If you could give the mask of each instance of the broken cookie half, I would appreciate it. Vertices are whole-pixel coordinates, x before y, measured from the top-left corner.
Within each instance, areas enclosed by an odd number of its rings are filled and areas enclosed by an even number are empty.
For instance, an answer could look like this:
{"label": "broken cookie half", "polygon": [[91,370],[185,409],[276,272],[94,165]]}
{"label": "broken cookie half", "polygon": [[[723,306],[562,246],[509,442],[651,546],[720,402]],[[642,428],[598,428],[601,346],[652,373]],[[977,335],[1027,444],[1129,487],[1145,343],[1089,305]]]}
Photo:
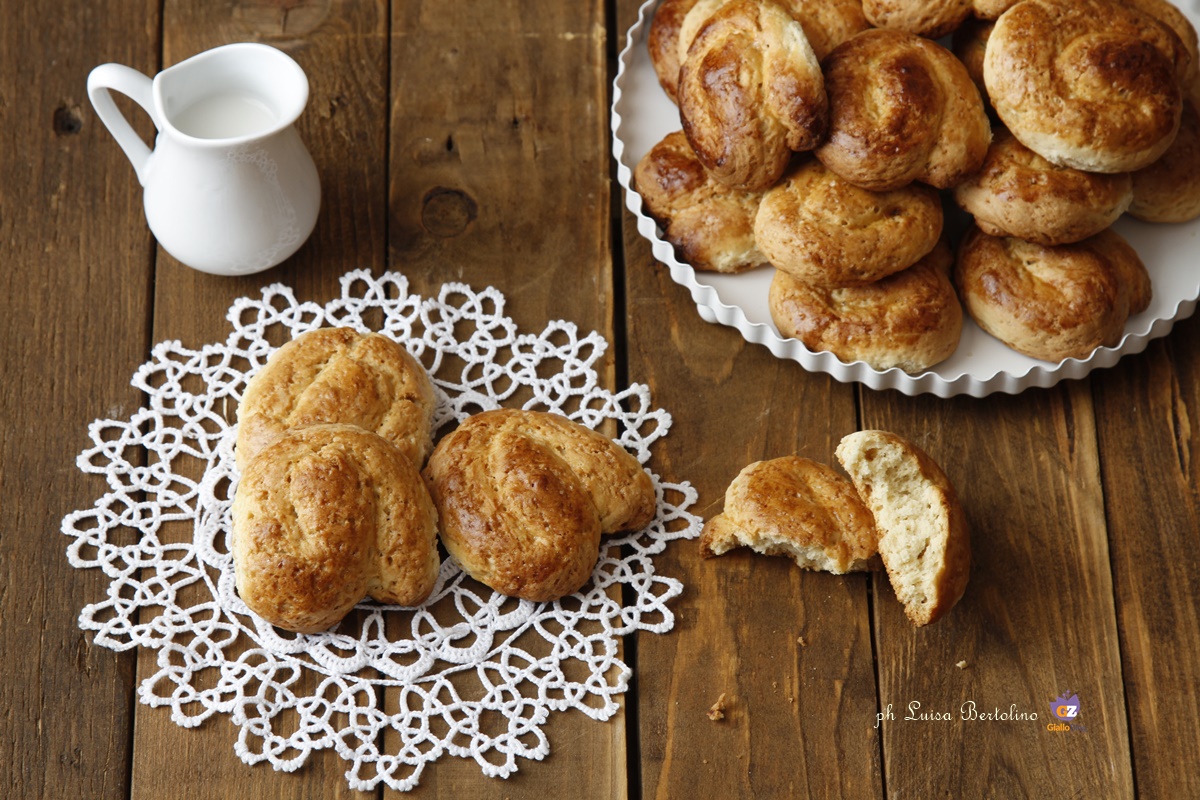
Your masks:
{"label": "broken cookie half", "polygon": [[954,487],[938,464],[915,444],[887,431],[868,430],[845,436],[836,451],[836,457],[852,478],[860,496],[871,510],[879,536],[878,548],[891,584],[909,619],[920,627],[940,618],[961,599],[969,579],[970,547],[966,517]]}
{"label": "broken cookie half", "polygon": [[837,450],[838,459],[849,474],[849,480],[829,466],[795,455],[752,463],[741,471],[726,491],[724,511],[707,522],[700,539],[701,556],[712,557],[744,545],[761,554],[789,556],[801,568],[839,573],[877,569],[881,562],[908,618],[919,627],[940,619],[962,596],[968,579],[970,560],[969,537],[964,513],[953,487],[940,467],[917,446],[889,431],[862,431],[844,437]]}
{"label": "broken cookie half", "polygon": [[727,489],[724,512],[707,521],[701,534],[700,549],[704,557],[720,555],[744,545],[762,554],[789,556],[802,568],[832,572],[837,574],[870,569],[878,564],[875,526],[869,510],[859,497],[852,483],[827,465],[794,455],[753,463],[744,468]]}

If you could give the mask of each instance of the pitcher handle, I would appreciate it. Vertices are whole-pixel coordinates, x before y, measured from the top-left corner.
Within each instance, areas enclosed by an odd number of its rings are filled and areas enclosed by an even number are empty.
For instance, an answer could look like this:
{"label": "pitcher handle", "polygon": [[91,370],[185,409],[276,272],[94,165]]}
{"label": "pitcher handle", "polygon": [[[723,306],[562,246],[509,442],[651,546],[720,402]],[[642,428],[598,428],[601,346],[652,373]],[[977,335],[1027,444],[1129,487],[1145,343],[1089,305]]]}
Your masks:
{"label": "pitcher handle", "polygon": [[88,95],[99,117],[116,140],[135,169],[139,182],[144,185],[144,172],[151,150],[132,128],[112,99],[109,90],[114,90],[126,95],[132,99],[148,113],[157,130],[162,128],[153,106],[152,80],[141,72],[120,64],[110,63],[95,67],[89,75],[87,85]]}

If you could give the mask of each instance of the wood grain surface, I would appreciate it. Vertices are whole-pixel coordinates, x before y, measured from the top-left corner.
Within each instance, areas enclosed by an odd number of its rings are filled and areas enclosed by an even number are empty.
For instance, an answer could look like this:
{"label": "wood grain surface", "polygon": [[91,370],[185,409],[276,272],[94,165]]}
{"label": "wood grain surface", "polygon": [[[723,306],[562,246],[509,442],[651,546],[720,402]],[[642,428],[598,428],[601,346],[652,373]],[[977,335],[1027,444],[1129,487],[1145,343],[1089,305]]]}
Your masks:
{"label": "wood grain surface", "polygon": [[1200,320],[1194,318],[1180,324],[1168,339],[1153,343],[1140,357],[1123,360],[1117,368],[1095,376],[1096,410],[1124,680],[1137,794],[1143,798],[1200,796],[1200,775],[1192,766],[1200,762],[1200,705],[1194,689],[1200,676],[1200,554],[1200,487],[1195,460],[1200,450],[1200,345]]}
{"label": "wood grain surface", "polygon": [[[1093,413],[1088,382],[1075,382],[1047,391],[1029,391],[1019,396],[945,401],[862,391],[862,427],[892,430],[916,442],[940,463],[958,489],[972,530],[972,578],[961,604],[940,623],[916,630],[907,621],[882,575],[875,580],[875,627],[881,706],[893,705],[896,719],[885,724],[883,750],[889,796],[922,798],[945,791],[951,796],[1031,797],[1049,786],[1068,786],[1088,797],[1132,797],[1128,740]],[[1082,711],[1074,732],[1049,732],[1051,700],[1066,691],[1079,693]],[[961,719],[967,702],[981,713],[1037,714],[1037,719]],[[922,712],[949,712],[952,721],[921,720]],[[921,703],[919,712],[908,713],[913,701]]]}
{"label": "wood grain surface", "polygon": [[[611,79],[640,0],[499,0],[493,3],[365,0],[176,0],[106,3],[0,4],[0,505],[0,796],[18,798],[401,797],[392,791],[352,792],[337,754],[322,750],[293,774],[244,764],[233,751],[238,729],[219,715],[188,729],[134,699],[137,683],[157,671],[156,651],[113,653],[78,628],[78,613],[109,588],[104,574],[69,567],[61,517],[95,502],[105,484],[74,465],[93,418],[127,418],[144,400],[128,381],[155,342],[176,338],[189,348],[226,338],[228,304],[275,281],[293,287],[299,299],[323,303],[340,294],[339,276],[354,268],[403,273],[414,293],[433,293],[447,281],[499,288],[522,331],[539,331],[558,318],[610,340],[600,373],[609,388],[643,382],[674,421],[650,465],[667,480],[691,483],[705,519],[721,510],[725,486],[749,462],[794,452],[830,463],[840,437],[862,427],[895,430],[928,450],[959,488],[972,529],[973,576],[963,601],[939,624],[916,630],[906,620],[884,575],[806,574],[787,560],[738,551],[702,561],[694,541],[674,542],[656,563],[684,583],[671,633],[638,635],[623,644],[635,677],[616,718],[600,724],[575,711],[554,715],[546,727],[551,753],[505,781],[485,778],[472,760],[447,757],[426,769],[412,797],[437,798],[1174,797],[1200,796],[1200,611],[1200,496],[1194,463],[1200,438],[1200,323],[1193,319],[1115,367],[1049,390],[950,400],[876,392],[809,373],[699,316],[691,299],[653,259],[615,183],[608,120]],[[323,206],[314,236],[288,263],[260,275],[233,280],[194,273],[157,248],[147,229],[134,170],[91,109],[85,89],[88,70],[111,60],[150,74],[215,45],[247,40],[271,43],[292,55],[309,74],[312,96],[298,127],[322,174]],[[1081,713],[1069,732],[1049,730],[1052,698],[1069,690],[1080,697]],[[980,713],[1018,714],[1020,719],[961,719],[968,702]],[[153,125],[122,100],[136,127],[148,139]],[[183,540],[191,529],[174,524],[159,535]]]}
{"label": "wood grain surface", "polygon": [[[386,208],[385,172],[379,166],[386,150],[388,64],[386,42],[386,3],[324,2],[315,14],[289,15],[261,4],[214,5],[198,1],[167,3],[164,9],[164,65],[171,65],[209,48],[233,41],[262,41],[288,52],[310,76],[310,103],[298,126],[322,177],[322,208],[313,237],[286,263],[266,274],[234,279],[206,275],[184,267],[160,249],[157,254],[153,340],[177,339],[190,348],[225,339],[230,328],[224,314],[236,297],[258,294],[261,285],[277,281],[294,288],[297,298],[324,303],[340,294],[338,277],[351,268],[383,269]],[[234,786],[238,796],[314,798],[372,796],[350,791],[344,775],[347,765],[331,750],[318,751],[297,773],[277,773],[264,764],[248,768],[233,752],[238,729],[219,715],[192,729],[182,728],[170,719],[169,710],[139,706],[133,740],[132,798],[193,797],[227,798]],[[138,663],[139,681],[157,671],[157,652],[142,650]],[[192,530],[185,523],[163,531],[160,536],[189,538]],[[277,723],[284,730],[295,721],[285,714]],[[332,64],[355,64],[354,70],[325,68]],[[199,683],[215,681],[214,676],[201,673]]]}
{"label": "wood grain surface", "polygon": [[[494,285],[507,296],[505,311],[525,333],[542,331],[550,320],[562,319],[612,340],[612,272],[609,222],[604,4],[509,0],[487,4],[465,0],[393,4],[389,195],[389,268],[406,275],[417,293],[435,293],[446,282],[463,282],[477,289]],[[624,716],[599,725],[578,711],[554,715],[545,727],[551,753],[542,763],[521,762],[520,771],[500,785],[480,780],[480,766],[470,759],[445,758],[426,772],[412,797],[473,798],[624,797],[627,785]],[[614,386],[612,349],[598,367],[603,383]]]}
{"label": "wood grain surface", "polygon": [[142,402],[127,378],[143,359],[149,337],[150,237],[140,219],[140,196],[126,189],[133,170],[93,114],[86,95],[86,74],[94,65],[114,60],[153,72],[157,63],[157,42],[125,33],[156,26],[157,11],[153,3],[130,3],[98,15],[87,2],[63,2],[53,15],[23,3],[0,8],[0,197],[0,374],[0,624],[0,794],[10,797],[124,798],[128,793],[134,655],[94,647],[76,624],[81,607],[104,596],[107,580],[97,571],[73,571],[66,561],[67,538],[59,533],[63,514],[90,506],[105,490],[104,481],[76,470],[74,457],[89,444],[86,426],[97,417],[131,414]]}

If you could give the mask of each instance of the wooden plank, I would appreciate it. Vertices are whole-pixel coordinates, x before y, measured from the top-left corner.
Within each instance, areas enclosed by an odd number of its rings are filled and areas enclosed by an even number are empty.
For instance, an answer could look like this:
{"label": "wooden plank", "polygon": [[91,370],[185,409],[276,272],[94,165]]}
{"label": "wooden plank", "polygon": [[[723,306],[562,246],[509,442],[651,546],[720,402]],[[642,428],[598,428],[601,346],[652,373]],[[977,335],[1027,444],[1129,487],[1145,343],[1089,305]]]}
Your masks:
{"label": "wooden plank", "polygon": [[108,581],[98,570],[72,570],[65,555],[69,540],[59,533],[62,516],[89,507],[106,491],[103,480],[77,471],[73,458],[88,445],[87,425],[97,417],[122,417],[138,407],[141,398],[127,380],[141,360],[149,326],[150,238],[142,226],[126,223],[141,216],[140,199],[124,189],[133,172],[93,112],[85,92],[89,69],[108,60],[153,70],[157,55],[156,3],[129,3],[97,13],[91,3],[69,0],[48,13],[37,5],[5,4],[0,31],[0,223],[0,248],[5,252],[0,277],[0,361],[5,378],[0,387],[0,642],[0,782],[6,796],[124,798],[127,792],[134,656],[95,646],[76,623],[84,604],[103,600]]}
{"label": "wooden plank", "polygon": [[[177,338],[190,347],[224,339],[229,331],[225,311],[236,296],[256,296],[263,285],[278,281],[294,288],[298,299],[323,303],[341,294],[337,278],[349,269],[361,267],[378,272],[383,268],[386,217],[385,146],[387,88],[386,11],[383,2],[326,2],[310,5],[246,2],[215,5],[194,0],[168,2],[164,11],[164,62],[170,65],[209,48],[234,41],[259,40],[280,48],[297,60],[309,76],[311,97],[298,126],[322,176],[322,210],[313,236],[294,257],[271,271],[239,280],[200,274],[181,265],[160,249],[156,284],[154,341]],[[180,729],[170,720],[168,710],[138,707],[132,797],[228,797],[232,791],[247,797],[370,797],[349,790],[344,774],[348,766],[330,749],[315,754],[294,774],[276,772],[264,763],[251,768],[240,761],[233,750],[238,730],[224,718],[213,718],[197,729]],[[139,660],[139,679],[157,671],[155,652],[143,652]],[[317,679],[309,674],[298,691],[314,688]],[[177,526],[171,535],[190,537],[190,528]]]}
{"label": "wooden plank", "polygon": [[[676,628],[666,635],[639,635],[637,653],[638,709],[643,797],[881,797],[882,789],[868,602],[868,577],[804,573],[788,560],[738,551],[710,561],[700,561],[694,542],[679,542],[658,559],[663,572],[684,581],[685,593],[675,602]],[[725,488],[743,466],[753,461],[794,453],[829,463],[839,437],[855,428],[855,408],[851,389],[774,358],[766,349],[746,344],[735,330],[702,323],[686,290],[672,283],[665,269],[654,263],[631,218],[625,222],[630,379],[649,384],[655,403],[671,412],[675,421],[652,466],[670,481],[689,480],[699,493],[696,511],[707,519],[721,510]],[[728,706],[724,720],[711,721],[707,713],[723,693]]]}
{"label": "wooden plank", "polygon": [[[495,285],[507,297],[506,311],[527,334],[542,331],[551,320],[564,319],[612,340],[612,276],[610,256],[604,5],[598,1],[564,3],[547,0],[511,0],[486,4],[455,0],[393,4],[389,266],[407,275],[416,291],[431,295],[446,281],[462,281],[477,289]],[[602,724],[575,712],[553,714],[545,728],[551,754],[541,763],[521,762],[517,774],[504,781],[484,779],[474,761],[447,757],[425,771],[413,797],[623,797],[626,790],[623,713]],[[613,354],[611,347],[599,373],[606,386],[613,386]]]}
{"label": "wooden plank", "polygon": [[1196,609],[1200,592],[1200,560],[1195,543],[1200,526],[1200,492],[1194,460],[1200,452],[1200,376],[1200,318],[1181,323],[1167,339],[1152,344],[1145,353],[1122,360],[1118,367],[1094,376],[1102,468],[1132,746],[1137,792],[1142,798],[1200,796],[1200,777],[1194,767],[1200,760],[1200,707],[1193,687],[1200,683],[1200,615]]}
{"label": "wooden plank", "polygon": [[[643,797],[881,797],[883,793],[868,599],[869,577],[804,573],[788,560],[738,551],[710,561],[700,561],[694,542],[679,542],[659,559],[664,572],[682,580],[686,591],[675,603],[676,629],[665,635],[639,635],[637,645],[638,716]],[[689,480],[700,495],[695,511],[707,519],[721,510],[726,485],[750,462],[795,453],[831,464],[839,437],[856,429],[854,390],[775,358],[766,349],[746,343],[735,329],[703,323],[687,291],[672,282],[665,268],[655,263],[630,214],[624,214],[624,232],[629,378],[649,385],[656,404],[673,413],[674,425],[654,460],[654,468],[671,481]],[[623,34],[635,19],[639,2],[620,2],[617,24]],[[723,693],[726,699],[725,719],[709,720],[708,711]]]}
{"label": "wooden plank", "polygon": [[[1133,796],[1128,737],[1094,417],[1087,382],[1072,382],[1047,391],[1032,390],[1017,396],[944,400],[862,390],[862,427],[892,430],[922,446],[944,468],[961,495],[972,530],[973,572],[964,599],[946,618],[922,630],[909,625],[884,576],[875,578],[874,604],[881,705],[892,704],[895,720],[885,723],[883,748],[888,794],[897,797],[957,796],[1030,796],[1060,787],[1078,796],[1116,798]],[[1049,731],[1051,700],[1067,690],[1078,693],[1082,709],[1072,732]],[[1038,719],[962,720],[963,705],[970,700],[978,712],[1036,714]],[[921,711],[949,713],[951,720],[920,721]],[[910,702],[922,704],[914,714],[908,712]]]}

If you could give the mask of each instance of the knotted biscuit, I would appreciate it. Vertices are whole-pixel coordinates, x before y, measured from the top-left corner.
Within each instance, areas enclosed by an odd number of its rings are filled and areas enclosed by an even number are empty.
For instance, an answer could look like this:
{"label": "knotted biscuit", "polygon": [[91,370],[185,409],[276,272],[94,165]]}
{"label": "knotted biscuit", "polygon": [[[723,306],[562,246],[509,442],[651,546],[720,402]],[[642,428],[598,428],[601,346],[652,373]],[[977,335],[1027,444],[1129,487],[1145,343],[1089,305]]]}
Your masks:
{"label": "knotted biscuit", "polygon": [[1128,208],[1133,197],[1133,184],[1129,173],[1106,174],[1085,172],[1052,164],[1023,145],[1006,131],[1000,130],[997,134],[981,170],[954,189],[955,199],[962,208],[974,216],[976,224],[986,233],[997,236],[1011,236],[1045,245],[1065,244],[1082,240],[1107,228]]}
{"label": "knotted biscuit", "polygon": [[425,601],[433,587],[439,570],[436,512],[418,470],[398,448],[380,436],[351,425],[316,425],[289,431],[250,460],[240,478],[232,508],[232,549],[237,590],[245,604],[269,623],[299,633],[319,632],[336,623],[367,595],[383,603],[411,606]]}
{"label": "knotted biscuit", "polygon": [[879,371],[894,367],[917,373],[949,357],[958,346],[962,325],[962,311],[948,276],[952,257],[944,240],[915,265],[872,284],[831,290],[802,283],[781,270],[776,272],[770,288],[769,301],[771,316],[782,335],[798,339],[811,351],[829,351],[845,362],[860,360]]}
{"label": "knotted biscuit", "polygon": [[784,4],[800,23],[817,58],[821,60],[838,45],[860,32],[868,29],[870,25],[864,13],[861,0],[784,0]]}
{"label": "knotted biscuit", "polygon": [[837,574],[871,569],[876,551],[876,534],[873,519],[851,483],[828,466],[796,455],[748,464],[731,483],[726,491],[724,511],[705,523],[700,540],[700,552],[703,557],[719,556],[737,547],[746,546],[759,553],[791,557],[800,568],[826,571]]}
{"label": "knotted biscuit", "polygon": [[1115,346],[1120,341],[1128,317],[1147,309],[1151,296],[1151,283],[1145,268],[1130,244],[1110,229],[1075,244],[1048,247],[1014,238],[993,237],[973,227],[962,240],[955,269],[955,281],[965,306],[982,329],[1024,355],[1057,363],[1067,358],[1086,359],[1099,346]]}
{"label": "knotted biscuit", "polygon": [[929,38],[936,39],[954,32],[972,13],[972,0],[863,0],[863,9],[867,19],[876,27],[898,30]]}
{"label": "knotted biscuit", "polygon": [[[817,58],[822,59],[837,45],[871,26],[864,15],[861,0],[777,0],[801,25]],[[686,58],[687,52],[699,29],[712,14],[732,0],[681,0],[682,3],[690,3],[691,7],[679,28],[678,55],[680,62]],[[678,0],[665,0],[674,4]]]}
{"label": "knotted biscuit", "polygon": [[1185,100],[1179,132],[1173,143],[1158,161],[1132,174],[1132,188],[1133,200],[1128,210],[1131,215],[1148,222],[1167,223],[1184,222],[1200,216],[1200,117],[1194,99]]}
{"label": "knotted biscuit", "polygon": [[1183,43],[1171,28],[1149,15],[1113,0],[1024,0],[1001,15],[988,41],[983,70],[989,99],[1001,120],[1022,143],[1052,163],[1092,172],[1124,172],[1139,169],[1155,161],[1172,142],[1179,124],[1182,100],[1180,84],[1189,63]]}
{"label": "knotted biscuit", "polygon": [[876,281],[908,267],[927,254],[937,244],[943,228],[942,204],[937,191],[917,183],[886,192],[873,192],[852,185],[812,159],[791,172],[785,180],[765,194],[755,217],[754,234],[759,247],[774,266],[807,283],[828,287],[859,285]]}
{"label": "knotted biscuit", "polygon": [[763,192],[749,192],[730,188],[712,178],[696,158],[683,133],[678,131],[668,135],[651,149],[639,162],[634,171],[634,186],[642,197],[648,212],[663,228],[665,238],[675,247],[682,260],[698,270],[732,273],[767,264],[766,258],[756,244],[753,225]]}
{"label": "knotted biscuit", "polygon": [[426,371],[401,345],[381,334],[361,334],[349,328],[323,328],[301,335],[277,350],[248,384],[238,409],[237,463],[243,470],[253,456],[290,429],[316,423],[348,423],[377,433],[397,446],[419,467],[432,447],[432,419],[437,399]]}
{"label": "knotted biscuit", "polygon": [[842,438],[835,455],[850,476],[862,500],[870,510],[878,535],[878,549],[890,582],[910,621],[919,627],[937,621],[955,605],[965,592],[970,570],[970,543],[966,517],[955,489],[939,465],[916,445],[889,431],[866,430]]}
{"label": "knotted biscuit", "polygon": [[632,456],[608,438],[556,414],[503,409],[471,416],[437,444],[424,473],[439,514],[442,542],[468,575],[505,595],[536,601],[554,600],[581,589],[597,563],[601,534],[642,528],[654,518],[657,500],[649,476]]}
{"label": "knotted biscuit", "polygon": [[981,166],[990,140],[990,127],[980,95],[960,61],[936,43],[909,33],[879,29],[862,32],[833,50],[824,63],[830,106],[829,140],[815,151],[818,158],[830,169],[860,187],[885,192],[918,180],[942,189],[952,187]]}
{"label": "knotted biscuit", "polygon": [[677,101],[677,91],[680,67],[687,48],[681,54],[680,37],[682,25],[689,12],[697,4],[697,0],[663,0],[657,7],[648,31],[647,46],[650,59],[660,85],[672,101]]}
{"label": "knotted biscuit", "polygon": [[983,77],[983,65],[987,41],[994,27],[994,22],[981,19],[972,19],[964,23],[953,35],[951,48],[953,53],[963,64],[981,96],[986,108],[990,104],[986,94],[986,88]]}
{"label": "knotted biscuit", "polygon": [[678,94],[683,130],[699,161],[723,184],[748,191],[762,190],[775,183],[785,170],[792,152],[809,150],[816,146],[825,132],[828,108],[820,64],[802,28],[787,10],[772,0],[733,0],[704,21],[691,45],[680,72]]}
{"label": "knotted biscuit", "polygon": [[992,21],[996,19],[1020,0],[973,0],[972,5],[974,16],[980,19]]}
{"label": "knotted biscuit", "polygon": [[1200,42],[1195,28],[1185,14],[1170,0],[1122,0],[1127,4],[1155,18],[1169,27],[1177,34],[1183,46],[1183,52],[1176,57],[1176,72],[1185,91],[1195,84],[1200,68]]}

